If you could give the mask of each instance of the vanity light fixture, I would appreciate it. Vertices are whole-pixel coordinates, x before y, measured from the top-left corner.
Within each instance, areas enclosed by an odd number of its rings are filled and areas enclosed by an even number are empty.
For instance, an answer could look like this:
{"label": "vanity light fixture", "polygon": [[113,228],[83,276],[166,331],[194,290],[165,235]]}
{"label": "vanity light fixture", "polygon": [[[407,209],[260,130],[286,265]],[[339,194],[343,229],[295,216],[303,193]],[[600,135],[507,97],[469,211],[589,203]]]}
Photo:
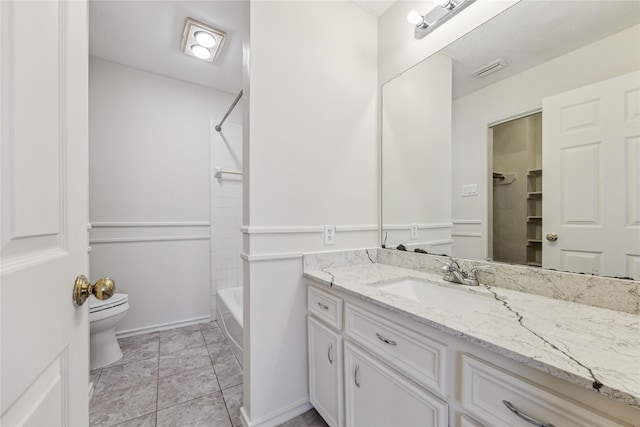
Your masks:
{"label": "vanity light fixture", "polygon": [[202,23],[191,18],[187,18],[182,38],[182,48],[184,53],[191,56],[211,62],[216,58],[223,44],[226,34],[227,33]]}
{"label": "vanity light fixture", "polygon": [[476,0],[431,0],[437,6],[423,16],[418,11],[412,10],[407,16],[407,21],[415,26],[414,35],[416,39],[422,39],[429,33],[442,24],[447,21]]}
{"label": "vanity light fixture", "polygon": [[432,0],[435,4],[439,6],[448,10],[452,10],[455,6],[456,8],[457,3],[452,0]]}

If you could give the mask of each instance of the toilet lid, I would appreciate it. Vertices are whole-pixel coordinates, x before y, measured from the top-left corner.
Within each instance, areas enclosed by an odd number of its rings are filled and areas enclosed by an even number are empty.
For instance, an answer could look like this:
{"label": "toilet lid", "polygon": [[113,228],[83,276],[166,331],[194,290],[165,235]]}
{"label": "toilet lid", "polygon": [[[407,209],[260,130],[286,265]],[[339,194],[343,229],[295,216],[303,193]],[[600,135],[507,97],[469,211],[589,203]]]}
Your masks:
{"label": "toilet lid", "polygon": [[99,300],[92,295],[89,298],[89,311],[92,312],[100,311],[116,306],[126,303],[128,300],[128,294],[120,293],[115,293],[112,297],[106,300]]}

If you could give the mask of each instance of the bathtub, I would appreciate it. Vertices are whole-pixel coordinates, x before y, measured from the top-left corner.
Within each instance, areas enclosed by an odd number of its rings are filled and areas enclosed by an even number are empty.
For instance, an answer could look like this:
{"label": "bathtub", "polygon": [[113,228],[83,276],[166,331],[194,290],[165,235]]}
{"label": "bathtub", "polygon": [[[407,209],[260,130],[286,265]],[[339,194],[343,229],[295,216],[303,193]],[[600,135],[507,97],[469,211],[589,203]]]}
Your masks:
{"label": "bathtub", "polygon": [[220,289],[217,293],[217,306],[219,321],[223,332],[229,341],[231,349],[238,359],[242,366],[243,360],[243,351],[242,347],[243,339],[243,287],[236,287],[234,288]]}

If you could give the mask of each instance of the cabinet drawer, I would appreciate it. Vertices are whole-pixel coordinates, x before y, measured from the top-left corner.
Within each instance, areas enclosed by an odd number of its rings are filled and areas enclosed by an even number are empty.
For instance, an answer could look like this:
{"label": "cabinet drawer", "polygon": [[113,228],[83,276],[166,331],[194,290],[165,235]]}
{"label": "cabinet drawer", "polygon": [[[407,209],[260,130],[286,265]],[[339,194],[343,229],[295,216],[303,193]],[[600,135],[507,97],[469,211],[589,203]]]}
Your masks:
{"label": "cabinet drawer", "polygon": [[449,425],[448,412],[448,404],[410,381],[353,344],[346,341],[345,346],[345,392],[346,400],[345,409],[347,426],[360,427],[441,427]]}
{"label": "cabinet drawer", "polygon": [[308,291],[308,312],[323,320],[333,327],[339,330],[342,328],[342,299],[325,292],[315,287],[309,286]]}
{"label": "cabinet drawer", "polygon": [[434,340],[418,334],[359,307],[347,303],[345,313],[345,334],[372,352],[393,367],[419,384],[444,396],[448,396],[448,385],[446,379],[446,374],[448,365],[447,346]]}
{"label": "cabinet drawer", "polygon": [[522,414],[530,417],[545,425],[558,427],[583,426],[603,427],[608,426],[629,426],[629,424],[614,420],[602,414],[595,412],[568,398],[487,363],[465,354],[462,358],[463,371],[462,384],[462,399],[463,407],[472,415],[486,424],[496,426],[530,427],[531,423],[524,420],[507,407],[505,401]]}

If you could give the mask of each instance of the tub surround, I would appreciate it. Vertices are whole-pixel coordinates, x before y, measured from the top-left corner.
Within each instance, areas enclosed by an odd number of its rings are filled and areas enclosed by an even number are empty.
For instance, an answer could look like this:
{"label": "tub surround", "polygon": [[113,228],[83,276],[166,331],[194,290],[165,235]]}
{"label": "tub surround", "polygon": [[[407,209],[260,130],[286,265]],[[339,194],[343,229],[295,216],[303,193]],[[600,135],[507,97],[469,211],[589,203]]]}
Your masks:
{"label": "tub surround", "polygon": [[242,367],[243,361],[243,287],[235,287],[233,288],[219,289],[217,297],[217,309],[218,319],[222,330],[229,342],[233,353],[235,354]]}
{"label": "tub surround", "polygon": [[[638,367],[640,352],[640,317],[637,312],[640,282],[588,276],[492,263],[493,272],[478,272],[481,286],[471,287],[443,282],[440,267],[434,256],[380,249],[311,254],[304,256],[304,275],[308,278],[466,341],[475,344],[556,377],[592,390],[622,403],[640,409],[640,386]],[[492,304],[483,304],[474,310],[457,311],[456,307],[431,307],[379,290],[373,285],[406,277],[425,279],[462,292],[476,293],[479,298],[491,298]],[[464,269],[480,263],[462,260]]]}

